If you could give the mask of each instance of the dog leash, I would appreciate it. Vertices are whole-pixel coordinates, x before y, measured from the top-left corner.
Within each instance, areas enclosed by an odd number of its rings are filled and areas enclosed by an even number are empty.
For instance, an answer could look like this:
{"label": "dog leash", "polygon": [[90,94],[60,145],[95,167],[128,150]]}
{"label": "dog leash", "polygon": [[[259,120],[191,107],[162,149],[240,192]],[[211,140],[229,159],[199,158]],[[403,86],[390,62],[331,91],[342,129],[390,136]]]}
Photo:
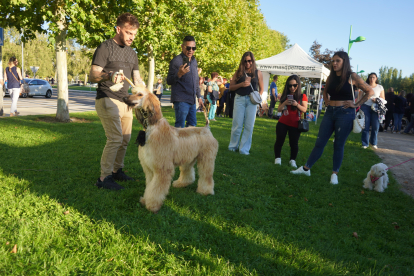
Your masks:
{"label": "dog leash", "polygon": [[[414,160],[414,158],[412,158],[399,164],[395,165],[391,167],[389,167],[385,170],[388,170],[395,167],[403,164],[412,160]],[[379,178],[383,176],[383,175],[379,177],[374,177],[371,175],[370,174],[371,182],[373,183],[379,179]]]}

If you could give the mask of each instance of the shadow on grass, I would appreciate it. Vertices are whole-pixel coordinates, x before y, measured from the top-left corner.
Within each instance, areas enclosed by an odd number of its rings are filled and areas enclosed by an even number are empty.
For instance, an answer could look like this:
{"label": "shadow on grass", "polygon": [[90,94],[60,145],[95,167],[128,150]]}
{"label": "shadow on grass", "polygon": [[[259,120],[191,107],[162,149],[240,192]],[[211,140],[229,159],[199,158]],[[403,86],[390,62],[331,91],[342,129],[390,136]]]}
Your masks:
{"label": "shadow on grass", "polygon": [[[373,153],[367,154],[369,160],[361,159],[361,153],[355,141],[351,139],[341,173],[344,179],[340,186],[327,185],[330,176],[329,161],[320,160],[321,165],[312,170],[312,177],[292,177],[287,166],[277,167],[273,165],[273,149],[274,137],[265,133],[270,131],[274,133],[275,120],[259,119],[256,125],[251,156],[243,156],[226,150],[230,136],[229,119],[220,120],[211,128],[220,145],[215,174],[216,195],[203,197],[195,193],[196,184],[184,189],[171,189],[166,201],[158,215],[151,214],[139,204],[138,200],[144,191],[145,179],[137,157],[137,150],[133,143],[129,145],[125,161],[127,173],[136,178],[136,182],[125,182],[127,189],[119,192],[99,190],[93,185],[99,175],[99,161],[106,139],[99,119],[92,115],[84,114],[77,116],[93,121],[85,124],[50,124],[33,121],[34,116],[1,121],[1,128],[15,129],[15,140],[11,143],[0,143],[0,155],[8,161],[0,165],[4,173],[30,181],[30,190],[40,196],[45,195],[75,209],[96,221],[109,221],[122,233],[147,237],[152,242],[159,244],[162,249],[196,265],[206,266],[214,272],[218,264],[204,257],[210,254],[224,259],[240,268],[239,272],[270,275],[303,274],[325,275],[330,274],[344,274],[348,269],[357,273],[367,272],[370,268],[378,272],[392,258],[388,248],[376,248],[376,236],[390,235],[388,225],[377,225],[392,216],[396,220],[401,209],[407,210],[406,203],[414,204],[403,197],[400,204],[390,205],[386,213],[381,207],[385,200],[377,193],[361,194],[362,180],[371,164],[378,161]],[[298,165],[304,162],[313,146],[314,138],[301,139]],[[367,205],[374,206],[375,210],[368,211],[368,217],[355,217],[353,210],[365,209]],[[397,189],[390,188],[391,192],[385,195],[386,199],[396,201],[400,196]],[[386,240],[391,243],[400,243],[404,236],[393,234]],[[352,237],[353,231],[358,231],[366,239],[360,242]],[[332,150],[328,144],[324,157],[331,160]],[[134,120],[132,141],[140,128]],[[289,149],[285,146],[282,157],[287,162]],[[383,258],[374,269],[374,261],[367,258]],[[23,138],[30,131],[30,141]],[[356,268],[353,264],[358,262],[363,268]],[[315,135],[316,126],[308,136]],[[399,264],[404,265],[408,256]],[[360,168],[361,172],[354,171]]]}

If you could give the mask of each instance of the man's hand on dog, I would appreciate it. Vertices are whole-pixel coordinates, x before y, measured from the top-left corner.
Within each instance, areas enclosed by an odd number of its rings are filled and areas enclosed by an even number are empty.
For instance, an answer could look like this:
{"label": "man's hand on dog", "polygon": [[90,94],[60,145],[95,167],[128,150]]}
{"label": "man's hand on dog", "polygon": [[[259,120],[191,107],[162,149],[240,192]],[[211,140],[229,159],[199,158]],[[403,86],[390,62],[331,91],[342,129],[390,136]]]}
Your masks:
{"label": "man's hand on dog", "polygon": [[188,64],[184,64],[179,67],[178,76],[180,78],[187,73],[190,72],[190,66],[186,65]]}

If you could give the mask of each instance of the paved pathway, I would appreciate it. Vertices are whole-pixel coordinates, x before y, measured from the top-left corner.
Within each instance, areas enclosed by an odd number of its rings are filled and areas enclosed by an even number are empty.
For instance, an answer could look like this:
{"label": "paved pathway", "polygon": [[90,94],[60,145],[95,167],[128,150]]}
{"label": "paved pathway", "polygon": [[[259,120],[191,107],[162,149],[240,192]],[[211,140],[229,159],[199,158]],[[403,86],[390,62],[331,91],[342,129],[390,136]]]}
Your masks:
{"label": "paved pathway", "polygon": [[[56,114],[57,98],[57,92],[54,88],[52,98],[47,99],[43,96],[36,96],[32,98],[19,98],[17,106],[18,112],[20,112],[20,116],[29,115],[52,114]],[[95,98],[96,92],[92,91],[92,92],[87,91],[69,90],[69,111],[72,113],[90,111],[95,111]],[[3,106],[4,113],[4,117],[8,117],[10,113],[11,98],[7,96],[8,97],[3,98],[4,101]],[[163,106],[171,106],[170,100],[170,96],[166,95],[162,97],[161,104]]]}
{"label": "paved pathway", "polygon": [[[401,163],[414,157],[414,135],[393,134],[389,132],[379,132],[378,139],[378,150],[375,151],[379,157],[383,160],[383,163],[390,167]],[[414,159],[390,170],[394,177],[401,185],[401,190],[414,197]]]}

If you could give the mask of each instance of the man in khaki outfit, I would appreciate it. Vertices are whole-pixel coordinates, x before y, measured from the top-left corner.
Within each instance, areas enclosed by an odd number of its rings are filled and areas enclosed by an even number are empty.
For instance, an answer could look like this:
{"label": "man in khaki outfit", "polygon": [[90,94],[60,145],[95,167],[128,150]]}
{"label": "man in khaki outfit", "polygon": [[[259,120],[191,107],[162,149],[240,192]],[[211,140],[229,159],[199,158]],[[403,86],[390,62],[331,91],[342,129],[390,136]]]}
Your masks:
{"label": "man in khaki outfit", "polygon": [[138,31],[139,23],[136,17],[129,13],[124,13],[117,18],[116,35],[111,39],[105,41],[99,45],[94,54],[90,74],[89,80],[94,83],[98,83],[95,105],[96,110],[104,128],[107,140],[101,159],[101,173],[95,185],[101,188],[116,190],[125,189],[115,181],[127,181],[134,180],[123,172],[125,154],[131,135],[133,117],[132,112],[124,102],[122,98],[128,96],[129,83],[125,82],[122,89],[116,92],[111,91],[110,88],[115,83],[119,83],[125,79],[125,77],[133,79],[134,85],[142,84],[138,67],[138,60],[136,52],[130,47]]}

